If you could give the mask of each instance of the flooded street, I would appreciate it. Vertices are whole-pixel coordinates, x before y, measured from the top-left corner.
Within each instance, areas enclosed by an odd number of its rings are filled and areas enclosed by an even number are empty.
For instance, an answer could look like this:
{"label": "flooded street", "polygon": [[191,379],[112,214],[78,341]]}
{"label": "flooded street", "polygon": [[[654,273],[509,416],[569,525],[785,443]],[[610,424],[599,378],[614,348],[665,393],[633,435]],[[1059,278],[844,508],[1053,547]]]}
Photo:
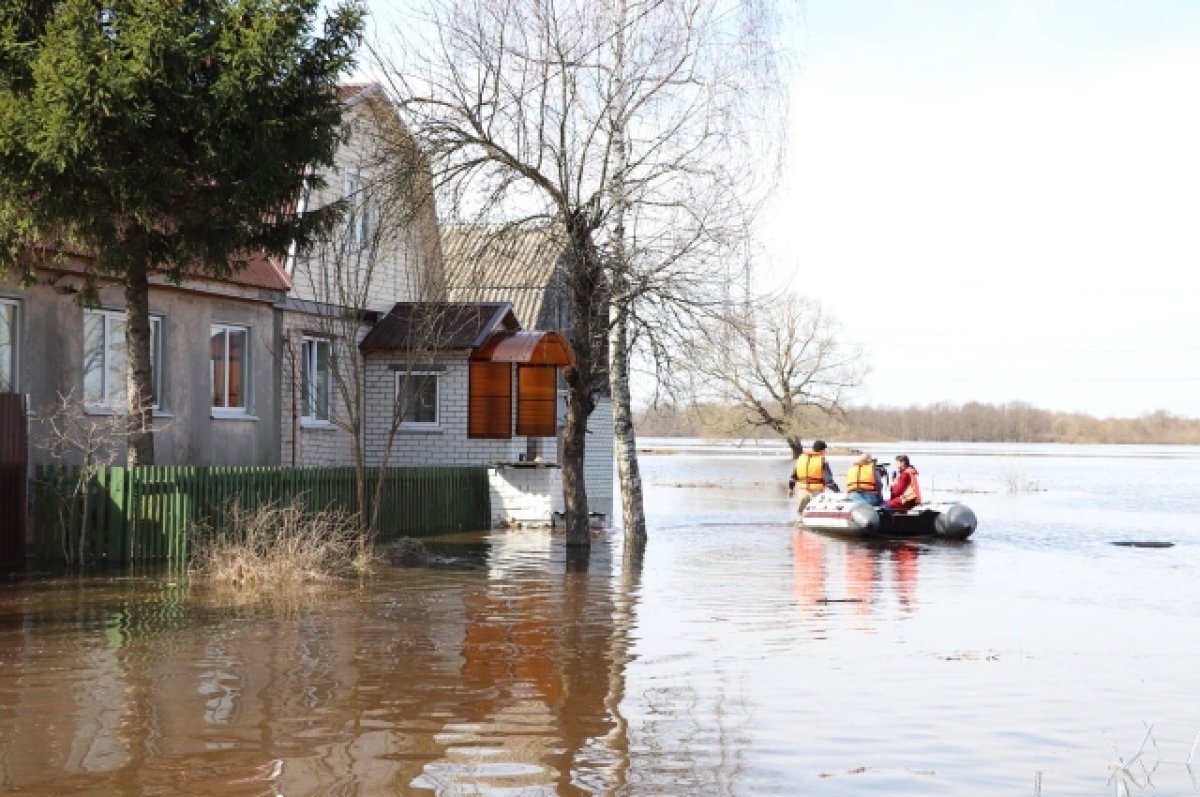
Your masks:
{"label": "flooded street", "polygon": [[[228,604],[177,573],[46,576],[0,580],[0,793],[19,795],[557,795],[1035,795],[1091,795],[1116,793],[1116,778],[1127,776],[1130,794],[1200,795],[1200,549],[1194,515],[1200,448],[926,445],[870,449],[882,458],[908,452],[934,498],[962,500],[980,517],[979,531],[968,543],[869,543],[810,533],[793,526],[794,504],[784,497],[787,457],[758,451],[704,448],[642,457],[651,539],[642,557],[623,551],[619,531],[595,543],[586,571],[567,567],[561,539],[533,529],[437,538],[438,568],[391,570],[369,580],[325,588],[305,602]],[[1169,549],[1115,546],[1122,541],[1175,543]],[[1126,774],[1114,769],[1140,748],[1142,757]],[[834,473],[841,482],[850,457],[832,457]]]}

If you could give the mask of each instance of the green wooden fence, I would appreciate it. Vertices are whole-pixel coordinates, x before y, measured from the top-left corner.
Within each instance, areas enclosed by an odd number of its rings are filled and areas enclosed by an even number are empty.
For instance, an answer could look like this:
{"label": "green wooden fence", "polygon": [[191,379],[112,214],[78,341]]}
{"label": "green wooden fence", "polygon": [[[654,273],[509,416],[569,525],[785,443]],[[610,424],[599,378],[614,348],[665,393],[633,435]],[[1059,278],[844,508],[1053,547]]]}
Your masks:
{"label": "green wooden fence", "polygon": [[[222,467],[110,467],[98,472],[87,487],[87,501],[78,489],[80,470],[74,467],[38,466],[34,472],[32,517],[34,554],[39,560],[62,561],[66,550],[78,551],[80,535],[84,534],[84,560],[118,563],[183,560],[187,557],[189,531],[195,524],[220,528],[232,498],[244,508],[298,500],[309,510],[336,509],[351,511],[356,507],[354,468]],[[457,530],[487,528],[491,520],[487,471],[482,467],[387,468],[380,502],[379,541],[386,541],[401,536],[420,536]],[[373,487],[379,471],[367,469],[369,493]]]}

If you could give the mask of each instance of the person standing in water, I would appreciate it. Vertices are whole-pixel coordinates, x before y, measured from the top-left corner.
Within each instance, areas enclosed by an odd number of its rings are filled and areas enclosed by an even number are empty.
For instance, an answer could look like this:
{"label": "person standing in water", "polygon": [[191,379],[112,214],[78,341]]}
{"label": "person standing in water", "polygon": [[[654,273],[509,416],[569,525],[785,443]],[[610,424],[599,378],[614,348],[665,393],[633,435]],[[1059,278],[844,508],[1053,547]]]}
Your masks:
{"label": "person standing in water", "polygon": [[800,498],[798,511],[802,512],[815,495],[825,491],[840,492],[824,454],[827,447],[823,440],[815,440],[812,446],[812,451],[801,453],[795,461],[794,467],[788,483],[788,498],[792,497],[798,484],[803,491]]}

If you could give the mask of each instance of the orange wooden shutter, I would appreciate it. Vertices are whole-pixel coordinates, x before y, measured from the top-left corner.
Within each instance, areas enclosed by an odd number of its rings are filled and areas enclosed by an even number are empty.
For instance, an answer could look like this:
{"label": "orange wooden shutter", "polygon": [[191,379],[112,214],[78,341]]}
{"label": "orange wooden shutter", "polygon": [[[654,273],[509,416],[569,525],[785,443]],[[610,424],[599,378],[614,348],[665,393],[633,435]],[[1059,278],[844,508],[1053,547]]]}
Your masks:
{"label": "orange wooden shutter", "polygon": [[512,437],[512,370],[510,362],[471,361],[469,373],[469,396],[468,437],[473,438],[489,438],[506,439]]}
{"label": "orange wooden shutter", "polygon": [[556,435],[557,379],[557,368],[552,366],[518,365],[517,434],[522,436],[551,437]]}

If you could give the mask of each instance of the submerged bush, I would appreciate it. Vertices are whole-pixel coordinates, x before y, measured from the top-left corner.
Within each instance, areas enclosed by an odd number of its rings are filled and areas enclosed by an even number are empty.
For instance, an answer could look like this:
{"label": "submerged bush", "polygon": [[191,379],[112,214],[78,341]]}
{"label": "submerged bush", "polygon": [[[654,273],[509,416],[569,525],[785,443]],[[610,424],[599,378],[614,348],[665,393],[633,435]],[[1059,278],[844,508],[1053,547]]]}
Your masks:
{"label": "submerged bush", "polygon": [[298,503],[283,505],[272,504],[245,510],[235,503],[230,506],[224,526],[218,529],[200,527],[193,530],[192,540],[198,540],[190,563],[194,573],[216,584],[246,590],[265,588],[274,590],[326,580],[359,568],[368,558],[356,516],[336,510],[307,511]]}

